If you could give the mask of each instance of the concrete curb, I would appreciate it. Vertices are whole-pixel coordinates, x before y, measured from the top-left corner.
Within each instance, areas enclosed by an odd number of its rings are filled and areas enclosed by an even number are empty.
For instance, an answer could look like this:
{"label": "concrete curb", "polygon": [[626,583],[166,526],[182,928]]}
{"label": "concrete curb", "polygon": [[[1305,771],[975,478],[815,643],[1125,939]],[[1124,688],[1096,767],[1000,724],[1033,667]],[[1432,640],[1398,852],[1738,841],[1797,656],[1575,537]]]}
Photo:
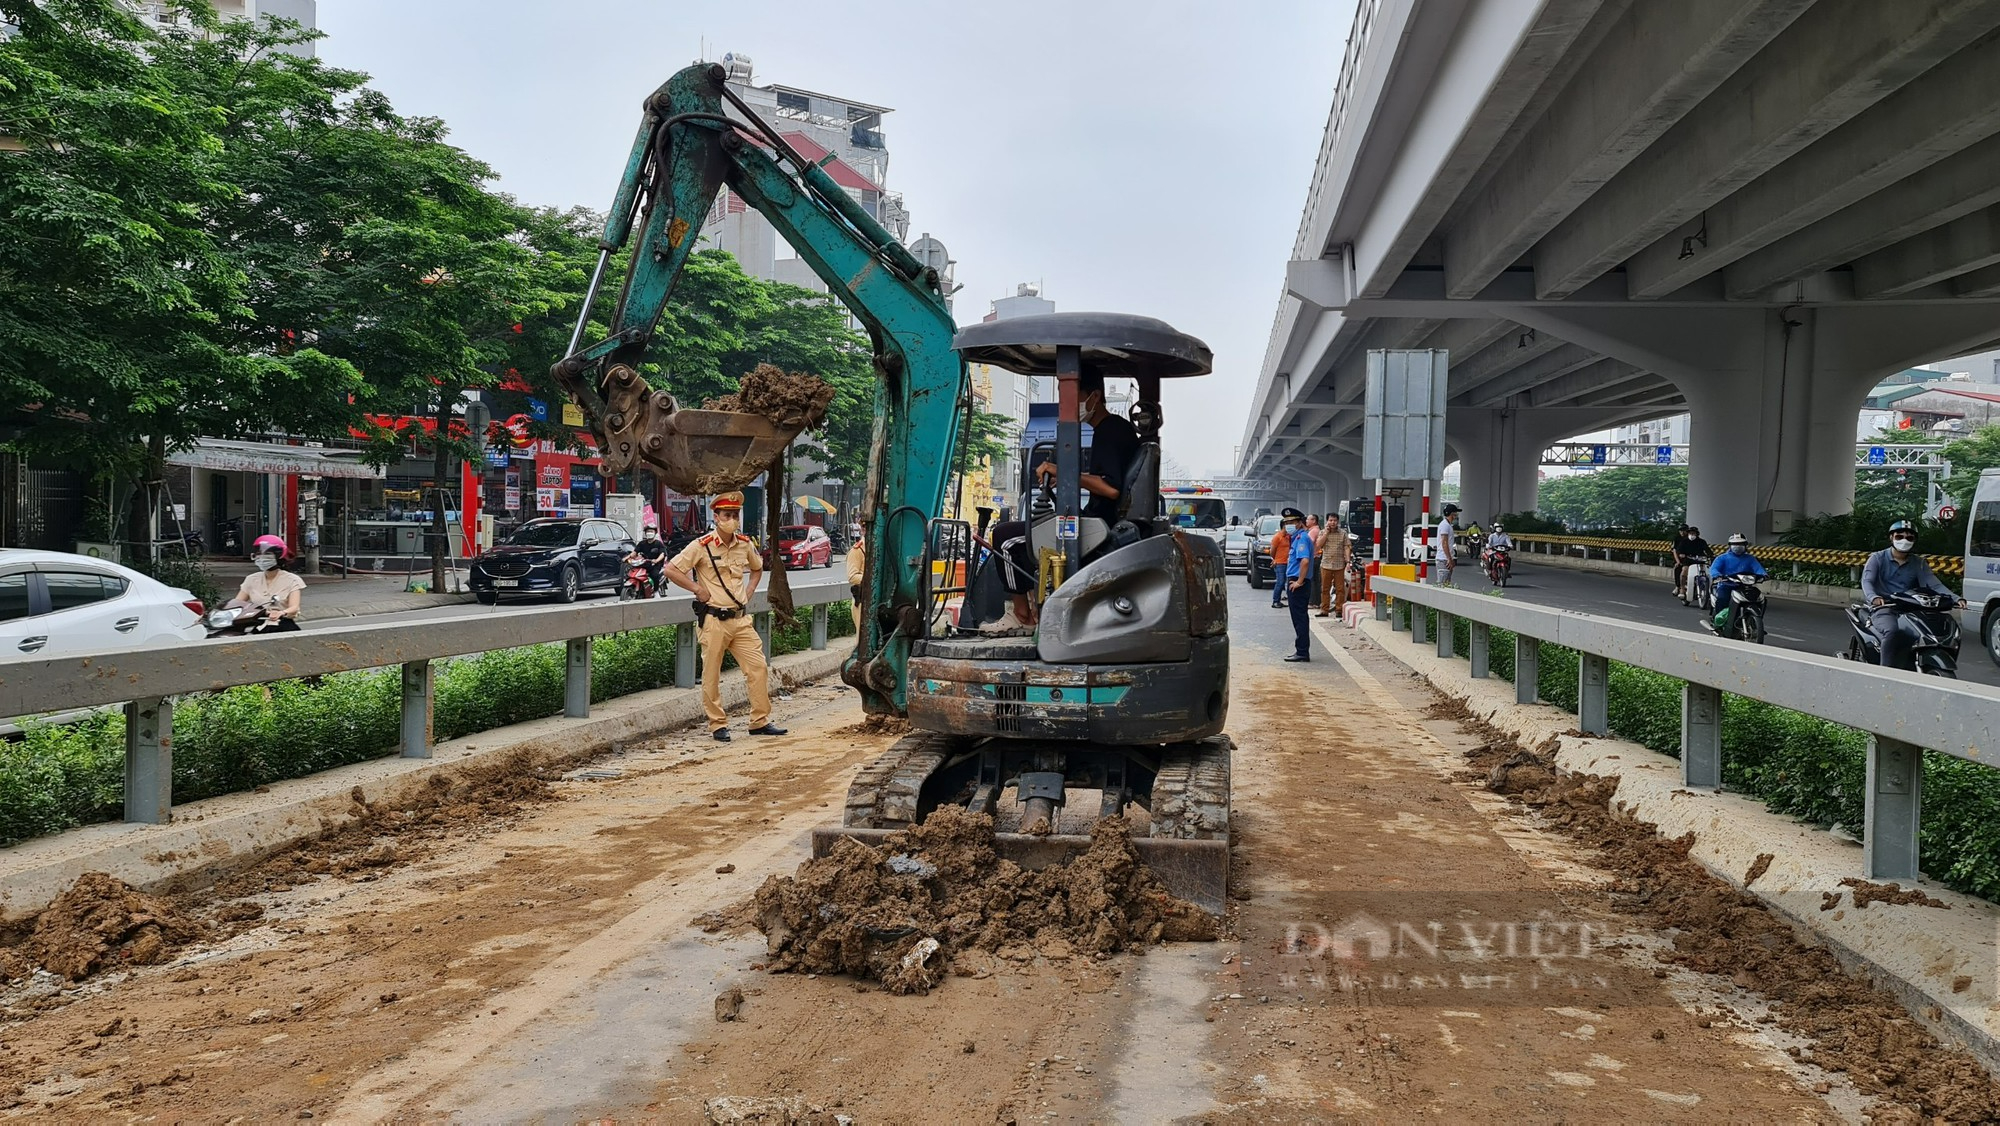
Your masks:
{"label": "concrete curb", "polygon": [[[1692,832],[1696,841],[1689,855],[1730,885],[1744,889],[1744,876],[1761,854],[1773,856],[1766,872],[1748,889],[1805,935],[1827,946],[1844,964],[1890,989],[1919,1020],[1947,1039],[1962,1043],[1990,1069],[2000,1068],[2000,905],[1957,893],[1924,878],[1914,884],[1951,909],[1880,904],[1857,910],[1841,879],[1861,876],[1861,847],[1767,810],[1760,801],[1738,794],[1693,791],[1681,785],[1678,760],[1621,739],[1577,737],[1575,715],[1549,704],[1518,705],[1512,683],[1498,678],[1474,681],[1463,658],[1438,658],[1434,644],[1419,645],[1373,618],[1361,622],[1360,633],[1445,694],[1464,698],[1470,712],[1532,748],[1554,741],[1556,761],[1564,771],[1617,777],[1616,805],[1671,839]],[[1840,893],[1845,906],[1822,911],[1823,895]]]}
{"label": "concrete curb", "polygon": [[[1670,567],[1621,562],[1613,560],[1582,559],[1571,556],[1531,554],[1523,553],[1517,557],[1521,562],[1656,581],[1662,584],[1672,584],[1673,575]],[[1774,581],[1765,584],[1762,589],[1769,597],[1829,606],[1844,607],[1859,600],[1859,589],[1786,581],[1777,577],[1781,572],[1773,570]]]}
{"label": "concrete curb", "polygon": [[[589,719],[554,717],[495,729],[435,746],[432,759],[383,758],[273,784],[266,793],[238,793],[174,807],[174,821],[164,825],[113,823],[90,826],[0,850],[0,924],[38,913],[86,872],[101,871],[139,888],[202,886],[226,872],[353,820],[355,790],[369,803],[393,806],[412,800],[435,778],[456,776],[471,767],[524,751],[542,764],[576,760],[604,751],[615,742],[634,742],[705,720],[697,689],[664,688],[629,695],[595,705]],[[839,646],[776,657],[771,668],[800,683],[837,673],[850,648]],[[721,680],[726,708],[747,705],[747,685],[739,675]]]}
{"label": "concrete curb", "polygon": [[308,600],[301,606],[300,621],[330,620],[435,608],[441,606],[473,602],[472,594],[409,594],[367,602],[329,606],[322,604],[316,607],[309,597],[314,592],[309,588],[307,592]]}

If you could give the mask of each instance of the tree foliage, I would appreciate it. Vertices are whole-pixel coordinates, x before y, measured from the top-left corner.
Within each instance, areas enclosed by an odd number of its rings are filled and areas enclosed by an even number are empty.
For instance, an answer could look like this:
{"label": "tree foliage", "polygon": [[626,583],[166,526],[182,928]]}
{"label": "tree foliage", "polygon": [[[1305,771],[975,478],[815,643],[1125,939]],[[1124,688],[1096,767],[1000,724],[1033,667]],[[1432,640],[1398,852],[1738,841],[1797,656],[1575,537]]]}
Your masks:
{"label": "tree foliage", "polygon": [[1539,483],[1537,512],[1544,518],[1556,520],[1573,529],[1632,528],[1647,525],[1675,525],[1684,519],[1687,499],[1687,471],[1685,467],[1622,466],[1549,478]]}

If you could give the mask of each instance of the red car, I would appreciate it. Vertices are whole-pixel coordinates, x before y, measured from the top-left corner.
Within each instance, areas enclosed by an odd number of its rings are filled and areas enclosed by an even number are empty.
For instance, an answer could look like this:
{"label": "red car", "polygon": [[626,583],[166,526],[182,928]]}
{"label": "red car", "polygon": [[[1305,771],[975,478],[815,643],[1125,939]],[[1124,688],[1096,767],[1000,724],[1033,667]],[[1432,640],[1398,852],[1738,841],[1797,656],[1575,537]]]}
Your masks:
{"label": "red car", "polygon": [[832,565],[832,544],[822,527],[808,525],[783,526],[778,529],[777,542],[779,550],[784,553],[787,568],[800,570]]}

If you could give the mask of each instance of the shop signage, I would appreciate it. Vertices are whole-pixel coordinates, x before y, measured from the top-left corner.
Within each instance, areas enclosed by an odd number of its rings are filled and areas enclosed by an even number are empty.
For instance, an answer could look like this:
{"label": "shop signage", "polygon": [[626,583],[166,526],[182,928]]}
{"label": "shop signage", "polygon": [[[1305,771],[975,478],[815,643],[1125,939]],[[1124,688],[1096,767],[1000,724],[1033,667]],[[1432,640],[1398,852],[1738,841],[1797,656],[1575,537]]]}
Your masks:
{"label": "shop signage", "polygon": [[504,509],[510,512],[518,511],[520,507],[521,491],[518,486],[507,486],[504,491]]}
{"label": "shop signage", "polygon": [[538,487],[543,489],[568,491],[568,467],[563,465],[539,465],[538,470]]}
{"label": "shop signage", "polygon": [[559,513],[567,511],[567,496],[565,491],[560,489],[544,488],[536,490],[536,506],[538,511]]}

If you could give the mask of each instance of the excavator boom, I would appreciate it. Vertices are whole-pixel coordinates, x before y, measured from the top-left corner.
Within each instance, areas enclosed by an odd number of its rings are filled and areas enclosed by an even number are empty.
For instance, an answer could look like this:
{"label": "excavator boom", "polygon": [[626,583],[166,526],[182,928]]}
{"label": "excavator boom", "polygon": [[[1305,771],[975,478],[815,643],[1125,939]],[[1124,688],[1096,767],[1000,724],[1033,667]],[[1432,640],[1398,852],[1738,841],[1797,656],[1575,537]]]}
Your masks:
{"label": "excavator boom", "polygon": [[[742,486],[775,465],[796,433],[758,415],[687,408],[639,374],[658,320],[719,192],[725,186],[766,217],[868,331],[877,368],[876,419],[861,515],[870,537],[867,601],[858,653],[844,674],[873,714],[902,714],[910,643],[921,634],[924,614],[918,571],[929,520],[943,505],[966,382],[964,365],[951,346],[955,329],[936,277],[818,166],[805,160],[726,88],[722,67],[700,63],[678,72],[650,96],[600,243],[599,262],[568,354],[552,373],[585,413],[609,475],[630,473],[643,464],[676,490],[699,496]],[[607,336],[586,346],[582,338],[595,294],[615,254],[629,249],[629,262]]]}

